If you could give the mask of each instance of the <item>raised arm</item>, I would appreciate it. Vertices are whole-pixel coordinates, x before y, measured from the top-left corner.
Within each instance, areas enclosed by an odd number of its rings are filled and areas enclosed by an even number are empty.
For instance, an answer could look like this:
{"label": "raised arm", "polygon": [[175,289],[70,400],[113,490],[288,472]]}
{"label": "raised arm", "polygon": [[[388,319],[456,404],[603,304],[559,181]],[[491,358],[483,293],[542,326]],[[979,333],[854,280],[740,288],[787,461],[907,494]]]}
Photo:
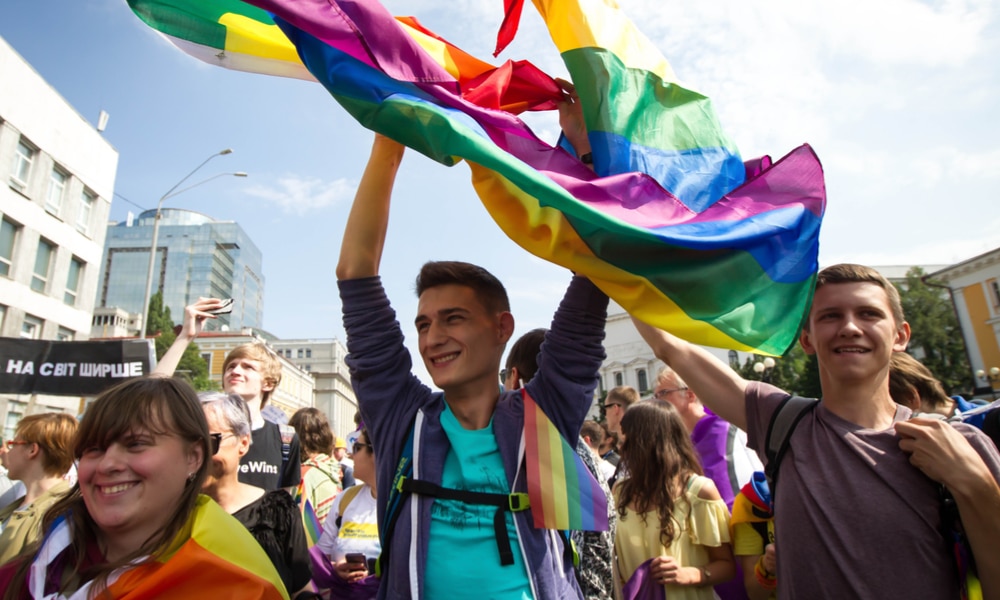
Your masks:
{"label": "raised arm", "polygon": [[360,182],[344,233],[336,275],[339,280],[358,279],[378,275],[380,262],[387,230],[391,192],[404,150],[404,146],[380,134],[376,134],[368,164]]}
{"label": "raised arm", "polygon": [[706,350],[633,318],[633,322],[641,335],[653,351],[655,356],[675,370],[702,402],[721,418],[745,430],[746,423],[745,391],[747,382],[730,367]]}
{"label": "raised arm", "polygon": [[151,375],[165,377],[172,377],[186,349],[201,332],[207,319],[213,319],[218,317],[209,312],[224,305],[224,300],[212,298],[200,298],[193,304],[185,307],[183,327],[174,342],[159,360]]}

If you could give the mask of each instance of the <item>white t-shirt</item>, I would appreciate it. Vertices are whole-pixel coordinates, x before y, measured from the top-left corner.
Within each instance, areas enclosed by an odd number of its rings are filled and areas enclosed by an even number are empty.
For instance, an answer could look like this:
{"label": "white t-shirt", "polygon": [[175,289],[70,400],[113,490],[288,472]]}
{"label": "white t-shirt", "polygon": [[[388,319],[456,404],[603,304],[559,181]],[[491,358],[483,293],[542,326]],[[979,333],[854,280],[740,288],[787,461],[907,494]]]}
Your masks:
{"label": "white t-shirt", "polygon": [[347,494],[347,489],[337,496],[323,526],[323,532],[317,544],[321,551],[329,557],[332,562],[342,561],[350,553],[363,553],[368,558],[377,558],[381,550],[378,534],[377,509],[376,500],[372,494],[370,486],[362,484],[359,491],[350,502],[342,514],[342,504]]}

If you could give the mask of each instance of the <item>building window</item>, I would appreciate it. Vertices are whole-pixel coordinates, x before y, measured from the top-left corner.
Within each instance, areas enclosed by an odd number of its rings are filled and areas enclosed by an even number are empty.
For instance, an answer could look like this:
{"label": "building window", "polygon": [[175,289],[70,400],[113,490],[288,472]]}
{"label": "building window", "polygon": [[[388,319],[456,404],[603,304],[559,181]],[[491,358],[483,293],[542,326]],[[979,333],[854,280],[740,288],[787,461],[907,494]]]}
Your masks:
{"label": "building window", "polygon": [[645,393],[648,389],[647,375],[645,369],[637,370],[637,381],[640,394]]}
{"label": "building window", "polygon": [[1000,309],[1000,285],[996,278],[986,281],[994,309]]}
{"label": "building window", "polygon": [[61,209],[63,197],[65,192],[68,175],[57,168],[54,168],[51,173],[49,186],[45,204],[46,210],[58,216]]}
{"label": "building window", "polygon": [[305,351],[306,355],[304,356],[307,358],[312,358],[312,353],[311,348],[307,348]]}
{"label": "building window", "polygon": [[297,350],[297,358],[303,358],[304,352],[305,351],[301,348],[300,348],[298,349]]}
{"label": "building window", "polygon": [[9,277],[11,269],[15,244],[19,228],[20,227],[4,218],[0,224],[0,275]]}
{"label": "building window", "polygon": [[82,272],[84,268],[84,263],[74,256],[70,262],[67,278],[66,288],[64,298],[64,303],[72,307],[76,305],[79,288],[82,277]]}
{"label": "building window", "polygon": [[616,387],[624,385],[623,384],[623,376],[621,372],[616,372],[615,374],[614,372],[615,385]]}
{"label": "building window", "polygon": [[0,329],[1,331],[4,324],[6,315],[6,306],[0,305]]}
{"label": "building window", "polygon": [[307,364],[303,366],[303,369],[308,372],[311,372],[311,365],[309,364]]}
{"label": "building window", "polygon": [[73,341],[75,334],[76,333],[71,330],[63,327],[59,327],[56,336],[56,341]]}
{"label": "building window", "polygon": [[30,176],[32,164],[37,151],[23,139],[18,142],[15,154],[13,167],[10,178],[11,185],[19,191],[25,191],[27,187]]}
{"label": "building window", "polygon": [[737,350],[728,350],[728,360],[731,368],[735,370],[739,370],[739,358]]}
{"label": "building window", "polygon": [[42,320],[30,315],[25,315],[21,330],[20,337],[26,339],[40,339],[42,327]]}
{"label": "building window", "polygon": [[44,293],[48,282],[52,259],[55,249],[53,245],[42,238],[39,242],[36,257],[34,271],[30,286],[32,290],[42,293]]}
{"label": "building window", "polygon": [[89,233],[89,225],[94,204],[97,196],[85,189],[81,194],[79,207],[76,220],[76,230],[85,235]]}

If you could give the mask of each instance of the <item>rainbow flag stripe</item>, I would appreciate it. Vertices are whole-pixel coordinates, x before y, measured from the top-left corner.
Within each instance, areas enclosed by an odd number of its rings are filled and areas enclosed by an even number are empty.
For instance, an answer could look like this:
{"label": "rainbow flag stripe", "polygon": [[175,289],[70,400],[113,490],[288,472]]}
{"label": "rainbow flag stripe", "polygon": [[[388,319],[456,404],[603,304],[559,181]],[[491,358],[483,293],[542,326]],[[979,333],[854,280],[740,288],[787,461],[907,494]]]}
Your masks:
{"label": "rainbow flag stripe", "polygon": [[826,202],[822,171],[817,155],[805,144],[772,165],[768,157],[744,163],[719,127],[708,99],[677,84],[667,62],[637,31],[610,0],[547,0],[536,3],[576,82],[590,133],[596,174],[568,153],[543,142],[513,113],[481,107],[464,96],[456,72],[440,54],[433,55],[375,0],[251,0],[253,4],[271,13],[313,75],[350,114],[366,127],[387,135],[447,166],[464,159],[471,168],[474,187],[491,216],[511,239],[537,256],[586,275],[632,315],[695,343],[780,356],[796,341],[801,320],[811,300],[817,263],[819,230]]}
{"label": "rainbow flag stripe", "polygon": [[307,540],[308,547],[314,546],[318,541],[322,534],[323,528],[312,505],[311,500],[305,498],[302,504],[302,512],[303,522]]}
{"label": "rainbow flag stripe", "polygon": [[607,499],[598,483],[575,452],[573,447],[560,435],[556,427],[526,391],[522,388],[525,416],[524,430],[527,485],[534,526],[540,528],[567,530],[607,531],[609,525],[607,507]]}
{"label": "rainbow flag stripe", "polygon": [[270,560],[243,525],[206,496],[200,496],[189,526],[178,538],[175,548],[161,557],[157,563],[141,566],[124,572],[108,588],[110,598],[155,598],[187,600],[195,589],[199,597],[220,597],[278,599],[288,600],[288,595],[278,574]]}

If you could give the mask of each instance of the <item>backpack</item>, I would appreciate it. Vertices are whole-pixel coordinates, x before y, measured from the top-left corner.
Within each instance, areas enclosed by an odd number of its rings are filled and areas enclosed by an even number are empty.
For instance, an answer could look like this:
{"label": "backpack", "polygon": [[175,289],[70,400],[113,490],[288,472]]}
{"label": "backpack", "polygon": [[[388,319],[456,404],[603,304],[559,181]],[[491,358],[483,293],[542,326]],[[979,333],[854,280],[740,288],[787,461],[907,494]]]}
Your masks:
{"label": "backpack", "polygon": [[335,520],[338,529],[341,527],[343,515],[349,505],[357,496],[363,487],[363,485],[355,485],[343,491],[343,499],[340,504],[337,518]]}

